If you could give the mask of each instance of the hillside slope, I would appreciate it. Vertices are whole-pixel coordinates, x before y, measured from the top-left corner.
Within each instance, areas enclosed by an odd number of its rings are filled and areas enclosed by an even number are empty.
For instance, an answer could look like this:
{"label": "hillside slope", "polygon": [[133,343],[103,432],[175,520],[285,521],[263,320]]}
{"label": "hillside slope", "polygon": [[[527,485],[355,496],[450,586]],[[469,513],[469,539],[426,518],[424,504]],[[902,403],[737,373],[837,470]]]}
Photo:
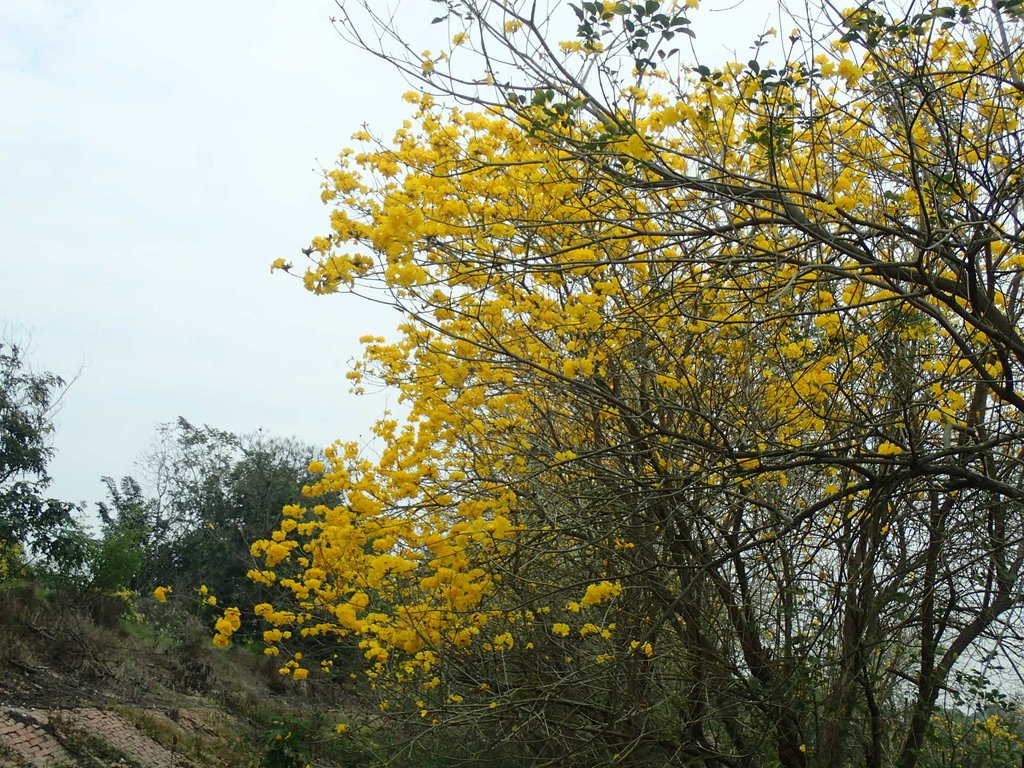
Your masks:
{"label": "hillside slope", "polygon": [[281,679],[269,659],[244,648],[216,649],[209,643],[209,629],[189,617],[161,627],[123,618],[124,602],[89,594],[47,593],[35,586],[6,587],[0,590],[0,741],[0,768],[115,768],[258,768],[297,768],[308,763],[321,767],[365,764],[368,758],[353,742],[333,735],[333,725],[356,703],[348,693],[329,681],[296,684]]}

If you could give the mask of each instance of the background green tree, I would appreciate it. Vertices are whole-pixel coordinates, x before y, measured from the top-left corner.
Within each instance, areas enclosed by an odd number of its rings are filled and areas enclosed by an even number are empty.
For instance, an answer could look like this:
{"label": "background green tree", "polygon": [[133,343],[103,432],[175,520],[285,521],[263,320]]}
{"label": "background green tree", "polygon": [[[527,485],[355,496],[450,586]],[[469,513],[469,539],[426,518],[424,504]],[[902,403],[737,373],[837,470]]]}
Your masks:
{"label": "background green tree", "polygon": [[55,452],[50,439],[54,429],[53,414],[67,386],[66,380],[51,372],[35,372],[28,365],[24,346],[14,342],[0,340],[0,557],[7,563],[18,559],[27,551],[40,558],[60,557],[69,551],[69,536],[75,540],[80,532],[73,523],[73,515],[79,509],[74,504],[48,497],[46,491],[51,481],[47,468]]}
{"label": "background green tree", "polygon": [[261,432],[238,434],[181,419],[159,426],[157,440],[141,461],[140,477],[105,478],[109,498],[96,506],[104,525],[97,565],[97,578],[104,586],[125,586],[146,594],[158,585],[171,586],[181,596],[204,584],[222,605],[244,605],[262,601],[262,590],[245,575],[256,564],[249,551],[250,542],[271,533],[284,505],[293,502],[312,481],[306,467],[319,455],[315,449],[294,439],[269,436]]}

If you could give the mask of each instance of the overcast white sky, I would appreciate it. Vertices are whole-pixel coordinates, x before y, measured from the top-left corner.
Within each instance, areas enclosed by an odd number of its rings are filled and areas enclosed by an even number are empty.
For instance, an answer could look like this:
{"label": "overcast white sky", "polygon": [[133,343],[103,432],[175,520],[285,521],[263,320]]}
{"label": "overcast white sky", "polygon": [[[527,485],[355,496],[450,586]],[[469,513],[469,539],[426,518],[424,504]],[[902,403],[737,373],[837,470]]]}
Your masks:
{"label": "overcast white sky", "polygon": [[[336,9],[331,0],[180,0],[174,3],[120,0],[0,2],[0,328],[9,337],[31,338],[33,367],[71,377],[81,369],[57,417],[52,494],[63,499],[95,501],[103,497],[100,476],[133,473],[135,458],[152,442],[157,424],[182,417],[241,433],[262,428],[274,435],[293,436],[320,446],[365,434],[385,401],[348,395],[344,375],[364,333],[388,333],[396,318],[346,296],[315,298],[283,274],[270,275],[269,264],[276,256],[295,257],[312,236],[326,230],[327,210],[320,204],[318,168],[329,164],[363,122],[387,136],[407,112],[399,95],[409,87],[384,65],[340,40],[327,19]],[[769,20],[774,1],[752,0],[720,26],[740,51]]]}

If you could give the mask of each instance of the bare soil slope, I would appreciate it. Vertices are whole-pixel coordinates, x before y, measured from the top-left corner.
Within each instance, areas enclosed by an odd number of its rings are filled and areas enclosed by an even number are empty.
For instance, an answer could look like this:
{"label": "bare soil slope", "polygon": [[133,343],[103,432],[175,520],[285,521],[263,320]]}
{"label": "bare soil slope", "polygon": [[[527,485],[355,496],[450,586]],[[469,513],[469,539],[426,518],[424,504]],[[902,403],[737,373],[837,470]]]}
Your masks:
{"label": "bare soil slope", "polygon": [[218,650],[210,645],[208,630],[193,619],[160,629],[122,619],[124,604],[114,599],[83,595],[44,594],[38,588],[0,589],[0,768],[73,768],[197,768],[301,765],[314,754],[317,768],[341,765],[337,740],[330,737],[332,724],[344,715],[347,695],[331,683],[285,684],[268,659],[245,649]]}

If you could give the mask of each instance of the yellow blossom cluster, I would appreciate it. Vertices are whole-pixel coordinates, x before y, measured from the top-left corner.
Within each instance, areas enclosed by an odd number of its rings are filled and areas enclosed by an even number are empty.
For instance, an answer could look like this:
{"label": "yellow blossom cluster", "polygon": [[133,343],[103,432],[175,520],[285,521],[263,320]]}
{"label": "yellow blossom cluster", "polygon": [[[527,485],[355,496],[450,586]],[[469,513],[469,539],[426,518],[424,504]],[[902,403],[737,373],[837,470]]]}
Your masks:
{"label": "yellow blossom cluster", "polygon": [[[927,15],[928,42],[887,28],[859,49],[842,40],[767,69],[738,62],[686,72],[673,81],[644,78],[614,90],[620,104],[604,113],[539,92],[537,101],[465,111],[416,93],[406,95],[414,113],[391,139],[344,152],[325,178],[322,199],[332,206],[329,235],[313,239],[304,283],[313,293],[384,291],[404,316],[393,338],[363,336],[364,355],[348,375],[356,392],[376,383],[395,390],[403,416],[384,415],[373,428],[374,451],[339,442],[314,464],[306,504],[286,507],[275,531],[252,546],[254,582],[279,587],[283,608],[258,605],[268,654],[277,655],[290,635],[355,645],[385,710],[406,690],[408,710],[426,722],[443,722],[452,708],[504,711],[516,669],[556,686],[576,675],[673,701],[658,674],[705,696],[723,678],[729,691],[781,687],[824,674],[802,662],[815,642],[822,668],[845,656],[824,644],[859,632],[838,626],[849,573],[886,579],[890,594],[919,593],[910,576],[940,518],[970,526],[966,484],[990,494],[1013,487],[1016,456],[984,452],[1024,437],[1017,389],[1024,357],[1015,314],[1024,260],[1017,230],[1020,91],[998,78],[963,74],[1001,69],[990,41],[966,38]],[[600,44],[578,39],[561,46],[567,61],[598,57]],[[893,62],[912,62],[932,90],[918,95]],[[513,38],[528,32],[524,21],[508,20],[493,33]],[[631,10],[607,2],[593,12],[610,22]],[[296,679],[306,671],[295,657],[280,669]],[[424,52],[421,71],[433,78],[438,57]],[[794,727],[791,754],[807,752]],[[926,45],[929,57],[912,57],[910,45]]]}
{"label": "yellow blossom cluster", "polygon": [[236,607],[228,607],[224,612],[222,616],[216,620],[215,625],[216,632],[213,638],[214,645],[221,647],[225,647],[229,644],[231,636],[241,628],[241,611]]}

